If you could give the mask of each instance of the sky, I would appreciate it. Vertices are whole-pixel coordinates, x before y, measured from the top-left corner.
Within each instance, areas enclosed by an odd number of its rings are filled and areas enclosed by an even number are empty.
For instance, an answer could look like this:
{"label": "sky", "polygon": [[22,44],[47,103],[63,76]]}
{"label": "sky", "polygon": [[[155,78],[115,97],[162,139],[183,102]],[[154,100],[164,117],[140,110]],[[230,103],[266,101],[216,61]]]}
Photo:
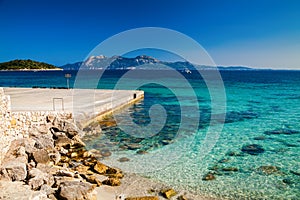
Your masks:
{"label": "sky", "polygon": [[240,65],[258,68],[291,69],[300,69],[300,1],[296,0],[209,0],[205,1],[199,0],[112,0],[64,0],[0,0],[0,62],[16,59],[31,59],[45,62],[59,66],[82,60],[100,43],[110,37],[123,31],[143,27],[161,27],[178,31],[194,39],[205,49],[217,65]]}

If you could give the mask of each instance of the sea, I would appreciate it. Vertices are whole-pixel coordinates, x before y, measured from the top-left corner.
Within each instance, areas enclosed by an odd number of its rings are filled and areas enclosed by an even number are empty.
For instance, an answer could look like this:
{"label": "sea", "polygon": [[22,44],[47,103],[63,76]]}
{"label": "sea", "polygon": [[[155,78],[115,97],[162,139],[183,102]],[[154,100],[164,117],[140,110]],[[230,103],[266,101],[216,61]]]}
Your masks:
{"label": "sea", "polygon": [[87,148],[101,152],[99,158],[105,163],[119,168],[130,173],[135,173],[170,186],[178,190],[183,189],[201,195],[223,199],[285,199],[296,200],[300,199],[300,71],[280,70],[208,71],[171,72],[167,70],[151,72],[144,70],[115,70],[100,72],[96,70],[83,72],[71,71],[22,71],[16,72],[4,71],[0,72],[0,87],[32,87],[63,88],[67,87],[66,73],[71,74],[69,82],[71,88],[126,89],[136,89],[145,91],[144,99],[115,113],[102,124],[102,132],[96,135],[86,137]]}

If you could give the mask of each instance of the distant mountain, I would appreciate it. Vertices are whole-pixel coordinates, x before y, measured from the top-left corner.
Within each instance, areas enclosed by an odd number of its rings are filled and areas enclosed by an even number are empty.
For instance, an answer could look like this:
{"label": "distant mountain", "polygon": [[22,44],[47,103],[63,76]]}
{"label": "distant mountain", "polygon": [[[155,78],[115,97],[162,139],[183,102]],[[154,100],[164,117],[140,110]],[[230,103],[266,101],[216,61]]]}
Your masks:
{"label": "distant mountain", "polygon": [[[91,56],[86,60],[81,62],[77,62],[72,64],[67,64],[60,67],[66,70],[75,70],[82,69],[86,70],[97,69],[102,69],[106,68],[108,70],[118,70],[141,69],[167,69],[161,65],[165,65],[177,70],[181,71],[200,70],[212,70],[217,68],[215,66],[196,65],[189,62],[178,61],[176,62],[169,62],[161,61],[152,57],[144,55],[138,56],[134,58],[128,58],[120,56],[107,57],[102,55],[98,56]],[[241,66],[237,67],[228,67],[218,66],[218,70],[252,70],[252,68],[245,67]]]}
{"label": "distant mountain", "polygon": [[26,60],[14,60],[6,62],[0,63],[0,70],[59,70],[61,69],[56,67],[56,66],[42,62],[33,61],[33,60],[28,59]]}

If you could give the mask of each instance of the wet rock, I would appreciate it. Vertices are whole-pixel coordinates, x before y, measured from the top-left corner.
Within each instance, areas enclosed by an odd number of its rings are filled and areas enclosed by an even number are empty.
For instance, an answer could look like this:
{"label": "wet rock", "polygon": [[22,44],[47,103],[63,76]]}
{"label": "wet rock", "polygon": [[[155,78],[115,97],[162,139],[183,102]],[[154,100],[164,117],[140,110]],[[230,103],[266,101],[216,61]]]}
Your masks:
{"label": "wet rock", "polygon": [[255,144],[252,144],[248,145],[244,145],[241,150],[243,151],[241,152],[247,153],[251,155],[257,155],[263,153],[265,152],[263,151],[265,151],[261,145]]}
{"label": "wet rock", "polygon": [[117,160],[120,162],[126,162],[130,161],[130,159],[125,157],[123,157]]}
{"label": "wet rock", "polygon": [[206,181],[210,181],[216,179],[213,173],[209,172],[210,173],[205,174],[202,179],[202,180]]}
{"label": "wet rock", "polygon": [[89,183],[80,182],[74,181],[65,181],[67,182],[62,182],[60,186],[60,191],[58,196],[62,199],[67,200],[85,200],[83,199],[96,200],[97,198],[97,192],[94,190],[95,186]]}
{"label": "wet rock", "polygon": [[108,169],[108,167],[107,166],[103,164],[98,161],[95,165],[93,169],[100,174],[105,174]]}
{"label": "wet rock", "polygon": [[267,175],[276,174],[280,174],[283,172],[281,172],[279,167],[273,166],[269,165],[271,166],[260,166],[257,170],[261,173]]}
{"label": "wet rock", "polygon": [[167,190],[162,190],[161,192],[162,196],[168,199],[169,199],[177,194],[177,192],[175,190],[171,189],[165,189]]}
{"label": "wet rock", "polygon": [[50,158],[47,151],[43,149],[37,149],[39,150],[35,150],[33,153],[33,157],[36,163],[40,163],[45,164],[50,162]]}
{"label": "wet rock", "polygon": [[253,138],[255,140],[265,140],[267,138],[264,136],[258,136]]}
{"label": "wet rock", "polygon": [[300,133],[300,131],[290,129],[286,128],[279,128],[281,129],[277,129],[269,131],[265,131],[264,134],[269,135],[278,135],[282,134],[287,135],[297,134]]}
{"label": "wet rock", "polygon": [[109,178],[105,180],[102,182],[102,184],[112,186],[120,186],[121,184],[120,180],[117,178]]}

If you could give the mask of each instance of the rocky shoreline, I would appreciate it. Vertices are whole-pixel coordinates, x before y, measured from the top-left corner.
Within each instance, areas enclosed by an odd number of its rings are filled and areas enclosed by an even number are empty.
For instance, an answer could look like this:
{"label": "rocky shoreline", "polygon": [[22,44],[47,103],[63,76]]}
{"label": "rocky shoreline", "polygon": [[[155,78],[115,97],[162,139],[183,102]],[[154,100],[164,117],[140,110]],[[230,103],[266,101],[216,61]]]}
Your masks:
{"label": "rocky shoreline", "polygon": [[[109,167],[99,162],[95,156],[84,148],[85,144],[80,140],[80,132],[71,119],[63,119],[53,115],[46,116],[46,123],[42,125],[38,126],[31,130],[28,138],[22,138],[12,141],[10,147],[3,160],[0,170],[0,178],[1,182],[6,181],[21,182],[29,186],[32,191],[37,191],[34,199],[97,199],[97,195],[94,188],[98,186],[105,185],[116,186],[120,185],[120,180],[123,176],[121,170]],[[1,188],[2,192],[0,199],[10,199]],[[10,198],[18,199],[18,197],[12,197]],[[14,191],[19,189],[14,187]]]}

